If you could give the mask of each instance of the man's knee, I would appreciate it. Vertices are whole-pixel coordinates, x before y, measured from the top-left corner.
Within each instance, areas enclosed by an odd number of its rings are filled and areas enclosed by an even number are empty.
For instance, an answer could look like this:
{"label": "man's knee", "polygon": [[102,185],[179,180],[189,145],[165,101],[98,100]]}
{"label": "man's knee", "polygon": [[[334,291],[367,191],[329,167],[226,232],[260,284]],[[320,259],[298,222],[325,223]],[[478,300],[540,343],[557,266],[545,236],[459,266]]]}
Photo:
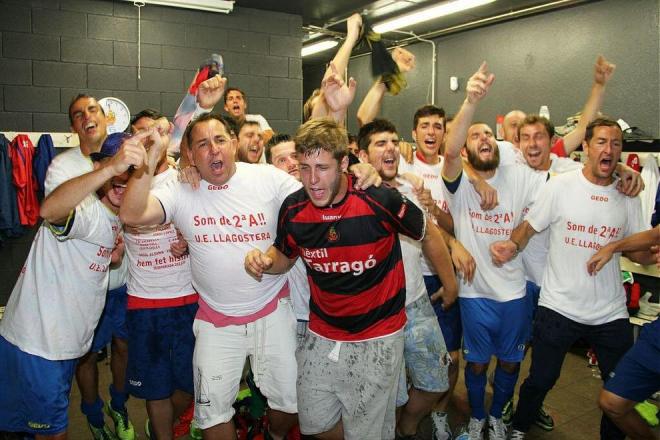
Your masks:
{"label": "man's knee", "polygon": [[473,374],[478,375],[485,375],[487,370],[488,364],[485,364],[468,362],[467,366]]}
{"label": "man's knee", "polygon": [[498,360],[498,366],[505,372],[509,374],[514,374],[519,372],[520,367],[520,363],[515,362],[511,362],[500,360]]}

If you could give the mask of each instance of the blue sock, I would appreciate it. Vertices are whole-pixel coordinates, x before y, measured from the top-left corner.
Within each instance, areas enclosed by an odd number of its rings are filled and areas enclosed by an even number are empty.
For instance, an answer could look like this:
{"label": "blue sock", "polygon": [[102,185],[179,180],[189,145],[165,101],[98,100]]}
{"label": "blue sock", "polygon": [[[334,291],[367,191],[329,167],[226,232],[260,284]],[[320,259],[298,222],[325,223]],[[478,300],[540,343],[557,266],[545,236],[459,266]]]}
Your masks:
{"label": "blue sock", "polygon": [[111,398],[110,403],[111,406],[114,411],[120,412],[125,414],[127,410],[126,409],[125,405],[128,398],[128,392],[120,392],[116,390],[112,383],[109,387],[109,393]]}
{"label": "blue sock", "polygon": [[88,404],[81,400],[81,412],[87,417],[88,423],[92,425],[97,428],[101,428],[105,425],[104,416],[102,410],[104,403],[98,396],[97,399],[93,404]]}
{"label": "blue sock", "polygon": [[465,367],[465,382],[468,394],[468,397],[471,410],[471,416],[479,420],[482,420],[486,418],[485,405],[484,401],[485,397],[485,388],[487,379],[485,371],[481,374],[478,375],[473,372],[469,365]]}
{"label": "blue sock", "polygon": [[518,368],[515,373],[508,373],[498,365],[495,371],[493,387],[493,396],[490,414],[491,415],[496,418],[501,418],[504,405],[513,397],[515,387],[519,374]]}

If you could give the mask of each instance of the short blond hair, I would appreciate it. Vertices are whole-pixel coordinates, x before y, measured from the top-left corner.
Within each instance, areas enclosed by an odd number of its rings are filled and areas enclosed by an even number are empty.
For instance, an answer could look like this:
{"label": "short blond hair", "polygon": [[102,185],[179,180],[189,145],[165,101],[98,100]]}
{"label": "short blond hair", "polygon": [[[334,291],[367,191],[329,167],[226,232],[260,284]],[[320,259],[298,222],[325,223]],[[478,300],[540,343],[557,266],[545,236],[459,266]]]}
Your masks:
{"label": "short blond hair", "polygon": [[295,147],[298,154],[305,155],[322,150],[329,152],[336,160],[341,161],[348,153],[348,136],[345,129],[337,124],[334,120],[327,118],[311,119],[299,127],[294,137]]}

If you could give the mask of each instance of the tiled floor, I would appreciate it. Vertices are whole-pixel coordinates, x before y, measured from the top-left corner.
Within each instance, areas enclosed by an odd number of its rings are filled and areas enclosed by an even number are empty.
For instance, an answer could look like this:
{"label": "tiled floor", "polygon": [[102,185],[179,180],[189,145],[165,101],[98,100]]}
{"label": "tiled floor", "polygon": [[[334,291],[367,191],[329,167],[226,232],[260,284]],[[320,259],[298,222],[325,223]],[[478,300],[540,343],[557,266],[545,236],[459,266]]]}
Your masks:
{"label": "tiled floor", "polygon": [[[545,407],[555,420],[556,428],[551,432],[547,433],[535,427],[528,435],[528,439],[587,440],[595,440],[599,438],[600,411],[597,406],[596,399],[601,386],[601,382],[596,370],[592,370],[588,365],[582,349],[567,355],[563,366],[561,376],[556,386],[549,394],[545,403]],[[69,438],[74,440],[90,438],[85,421],[79,410],[80,396],[77,388],[74,384],[71,397]],[[451,421],[454,426],[464,421],[467,411],[467,396],[461,373],[453,405]],[[143,400],[130,399],[128,406],[131,418],[141,438],[145,438],[144,433],[145,412]],[[109,366],[105,360],[99,364],[100,372],[100,387],[107,396],[108,381],[110,381]],[[430,439],[429,424],[426,420],[420,428],[418,435],[419,439]],[[519,383],[526,377],[529,366],[529,357],[528,355],[522,367]],[[487,400],[492,396],[489,386]]]}

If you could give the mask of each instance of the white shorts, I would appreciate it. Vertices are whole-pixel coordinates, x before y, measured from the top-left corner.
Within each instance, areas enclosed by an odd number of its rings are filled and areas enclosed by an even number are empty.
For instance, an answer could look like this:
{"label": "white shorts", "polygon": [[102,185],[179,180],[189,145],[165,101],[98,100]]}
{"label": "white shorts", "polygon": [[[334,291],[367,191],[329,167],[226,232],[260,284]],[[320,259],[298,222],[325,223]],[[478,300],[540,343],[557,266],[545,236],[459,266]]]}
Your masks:
{"label": "white shorts", "polygon": [[296,320],[289,297],[279,300],[277,309],[272,313],[249,324],[217,327],[210,323],[195,319],[193,327],[196,339],[193,361],[195,396],[195,418],[199,427],[205,429],[231,420],[235,412],[232,406],[237,395],[246,357],[250,355],[250,362],[256,385],[267,398],[269,408],[292,414],[297,412],[296,383],[297,373],[296,352]]}

